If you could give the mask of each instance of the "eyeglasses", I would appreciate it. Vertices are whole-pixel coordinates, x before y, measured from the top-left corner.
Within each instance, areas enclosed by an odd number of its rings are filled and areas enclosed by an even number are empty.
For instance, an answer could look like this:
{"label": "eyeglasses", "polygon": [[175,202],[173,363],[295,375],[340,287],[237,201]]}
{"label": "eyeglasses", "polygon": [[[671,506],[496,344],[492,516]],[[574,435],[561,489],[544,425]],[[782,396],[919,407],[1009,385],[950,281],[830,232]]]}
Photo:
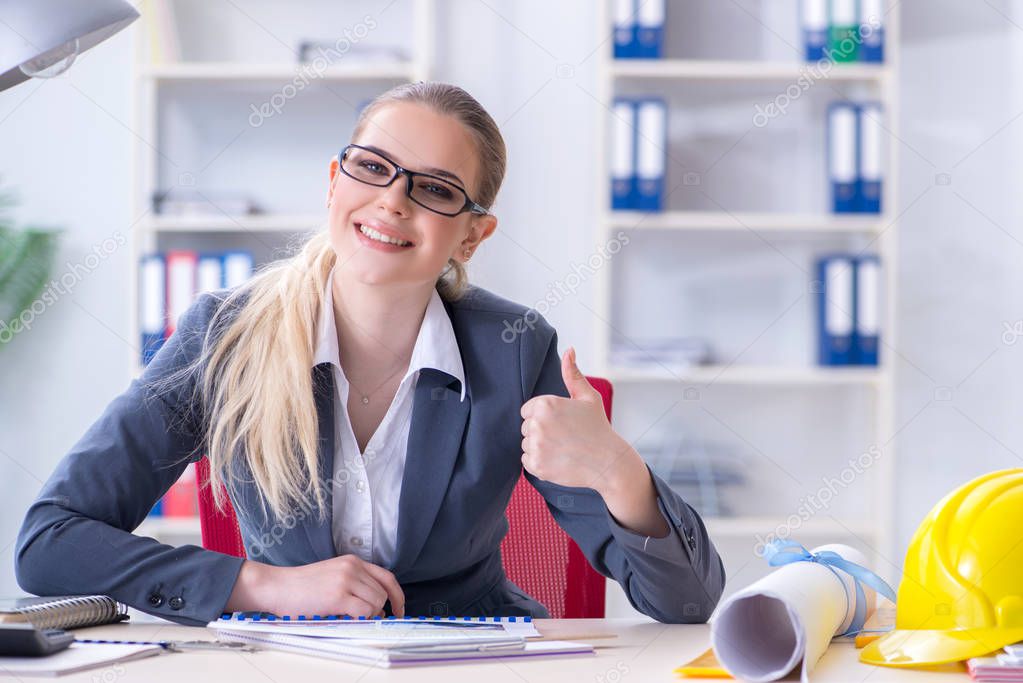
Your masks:
{"label": "eyeglasses", "polygon": [[379,187],[387,187],[403,173],[406,177],[406,195],[415,203],[434,212],[447,216],[455,216],[465,211],[483,215],[489,213],[486,209],[470,199],[464,189],[438,176],[411,171],[404,168],[381,154],[358,145],[348,144],[338,155],[341,170],[348,176],[360,182]]}

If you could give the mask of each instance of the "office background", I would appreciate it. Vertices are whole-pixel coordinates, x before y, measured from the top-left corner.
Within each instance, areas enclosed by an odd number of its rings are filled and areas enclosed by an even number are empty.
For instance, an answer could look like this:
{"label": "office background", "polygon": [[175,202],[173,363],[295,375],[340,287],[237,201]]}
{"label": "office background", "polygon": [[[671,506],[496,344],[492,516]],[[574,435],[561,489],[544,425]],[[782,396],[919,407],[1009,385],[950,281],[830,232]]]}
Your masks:
{"label": "office background", "polygon": [[[1023,445],[1022,405],[1023,335],[1023,230],[1017,192],[1023,178],[1023,3],[904,0],[898,4],[896,139],[885,140],[897,153],[896,206],[890,207],[898,235],[892,294],[895,342],[890,354],[894,393],[891,434],[864,437],[861,423],[870,421],[871,397],[864,387],[729,386],[721,408],[699,421],[678,417],[689,437],[707,425],[745,479],[724,492],[735,515],[783,521],[798,505],[799,493],[787,489],[772,506],[773,470],[806,468],[804,495],[818,490],[847,460],[825,452],[833,446],[852,457],[879,443],[892,443],[891,525],[895,550],[880,550],[893,566],[923,514],[944,493],[976,473],[1020,464]],[[65,228],[56,274],[98,252],[99,262],[0,353],[0,594],[19,593],[13,575],[13,544],[24,511],[57,461],[131,379],[135,354],[132,287],[139,268],[130,241],[148,218],[133,201],[137,186],[132,156],[151,141],[134,125],[132,67],[139,23],[79,58],[69,73],[0,93],[0,187],[17,192],[21,201],[9,212],[17,224],[46,224]],[[597,52],[602,31],[595,2],[483,2],[479,0],[437,0],[430,77],[460,85],[481,101],[501,127],[509,150],[509,170],[496,207],[499,230],[475,255],[469,270],[473,283],[532,306],[597,251],[602,207],[595,202],[604,150],[595,143],[608,108]],[[717,311],[708,301],[778,303],[748,290],[752,274],[776,287],[775,268],[788,258],[809,262],[832,242],[810,243],[781,233],[767,237],[709,235],[696,246],[681,235],[636,238],[636,256],[622,251],[622,272],[633,272],[632,289],[614,292],[629,321],[663,320],[684,309],[690,321]],[[329,158],[348,140],[352,111],[338,111],[336,131],[328,107],[342,100],[311,91],[288,105],[284,116],[308,115],[325,135],[296,142],[299,159],[284,145],[273,148],[281,161],[253,169],[248,156],[232,158],[232,131],[212,125],[189,163],[220,180],[236,176],[289,203],[289,213],[321,213]],[[793,3],[733,1],[710,13],[704,0],[668,0],[669,34],[699,35],[700,48],[722,60],[730,53],[799,61],[790,49],[799,26],[778,24],[798,16]],[[769,167],[779,146],[742,140],[743,130],[715,130],[695,161],[682,143],[671,147],[670,173],[681,173],[674,160],[690,161],[707,187],[722,187],[736,211],[758,196],[755,174],[741,167],[752,160]],[[742,361],[811,363],[812,339],[797,333],[813,324],[810,296],[793,309],[788,335],[765,334],[779,310],[737,312],[720,326],[716,342]],[[182,47],[215,46],[218,36],[235,35],[251,41],[253,61],[288,60],[274,30],[296,20],[266,2],[216,2],[210,25],[197,25]],[[561,350],[575,344],[583,371],[600,367],[601,293],[594,275],[543,312],[559,331]],[[685,108],[672,108],[672,125],[705,125],[716,116],[713,106],[748,117],[784,80],[758,85],[744,101],[737,84],[700,110],[704,84],[663,86]],[[621,384],[616,405],[634,439],[671,423],[679,386]],[[823,514],[852,530],[877,502],[854,481]],[[382,34],[410,31],[409,2],[398,1],[378,16]],[[721,538],[733,558],[745,553],[754,567],[753,536]],[[685,281],[663,294],[646,272],[669,273],[674,262]],[[807,190],[795,212],[823,211],[827,198]],[[207,105],[244,107],[259,100],[216,95]],[[671,24],[687,13],[701,32]],[[683,301],[670,292],[685,292],[700,300]],[[300,10],[315,18],[319,2]],[[892,565],[880,570],[895,580]]]}

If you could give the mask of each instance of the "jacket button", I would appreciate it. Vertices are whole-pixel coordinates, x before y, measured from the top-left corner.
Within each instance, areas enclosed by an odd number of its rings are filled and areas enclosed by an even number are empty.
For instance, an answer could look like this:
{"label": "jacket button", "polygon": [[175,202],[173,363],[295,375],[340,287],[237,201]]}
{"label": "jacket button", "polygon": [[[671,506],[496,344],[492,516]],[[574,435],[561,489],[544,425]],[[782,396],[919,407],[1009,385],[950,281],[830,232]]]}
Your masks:
{"label": "jacket button", "polygon": [[183,598],[179,596],[172,596],[168,602],[169,607],[174,610],[180,610],[184,606],[185,602]]}
{"label": "jacket button", "polygon": [[154,592],[148,596],[148,603],[153,607],[160,607],[164,601],[164,597],[160,594]]}
{"label": "jacket button", "polygon": [[689,546],[692,550],[696,550],[696,544],[695,537],[692,530],[686,529],[686,539]]}

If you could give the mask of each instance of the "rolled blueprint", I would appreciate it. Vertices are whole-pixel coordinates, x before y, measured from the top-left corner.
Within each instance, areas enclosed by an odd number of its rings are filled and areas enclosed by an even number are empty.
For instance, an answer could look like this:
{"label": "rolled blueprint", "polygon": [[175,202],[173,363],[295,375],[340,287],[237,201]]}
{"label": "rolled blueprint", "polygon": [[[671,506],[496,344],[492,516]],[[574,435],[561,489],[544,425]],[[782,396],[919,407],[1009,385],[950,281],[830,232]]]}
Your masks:
{"label": "rolled blueprint", "polygon": [[[718,661],[735,678],[756,682],[773,681],[784,677],[802,662],[801,680],[805,681],[833,638],[844,633],[853,621],[857,594],[854,579],[846,572],[817,562],[800,561],[778,567],[774,572],[724,600],[711,624],[711,642]],[[832,551],[846,560],[868,568],[867,559],[857,550],[841,543],[816,547],[810,552]],[[876,603],[876,591],[863,583],[867,618],[873,613]]]}

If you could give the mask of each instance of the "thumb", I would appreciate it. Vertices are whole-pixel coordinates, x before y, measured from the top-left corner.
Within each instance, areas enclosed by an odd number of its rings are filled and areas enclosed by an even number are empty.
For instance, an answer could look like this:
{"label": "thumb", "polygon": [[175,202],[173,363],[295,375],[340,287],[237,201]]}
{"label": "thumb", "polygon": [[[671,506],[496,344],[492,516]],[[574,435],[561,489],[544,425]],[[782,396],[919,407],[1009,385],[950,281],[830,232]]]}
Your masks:
{"label": "thumb", "polygon": [[574,346],[569,348],[562,357],[562,372],[563,380],[571,398],[592,401],[599,398],[599,392],[589,384],[585,376],[576,364],[576,358]]}

